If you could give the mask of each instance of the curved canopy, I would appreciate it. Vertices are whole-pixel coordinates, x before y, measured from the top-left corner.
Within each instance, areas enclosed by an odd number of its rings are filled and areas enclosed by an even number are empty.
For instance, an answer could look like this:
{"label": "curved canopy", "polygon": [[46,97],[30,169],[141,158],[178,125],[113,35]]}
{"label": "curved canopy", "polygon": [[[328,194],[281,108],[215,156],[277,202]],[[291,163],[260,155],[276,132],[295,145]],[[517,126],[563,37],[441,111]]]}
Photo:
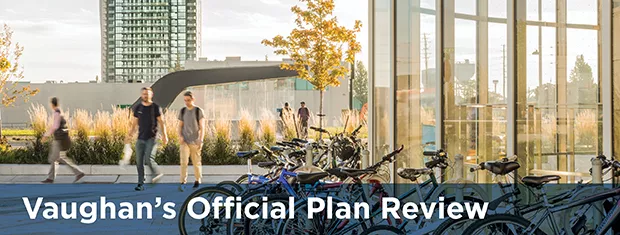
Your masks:
{"label": "curved canopy", "polygon": [[[184,90],[189,87],[195,86],[227,83],[268,79],[273,78],[292,77],[297,76],[297,72],[295,71],[281,69],[279,65],[274,66],[238,67],[233,67],[193,70],[185,70],[171,73],[164,76],[155,82],[151,87],[154,93],[153,101],[159,105],[164,109],[168,108],[173,102],[176,97]],[[140,97],[132,106],[132,107],[140,102]]]}

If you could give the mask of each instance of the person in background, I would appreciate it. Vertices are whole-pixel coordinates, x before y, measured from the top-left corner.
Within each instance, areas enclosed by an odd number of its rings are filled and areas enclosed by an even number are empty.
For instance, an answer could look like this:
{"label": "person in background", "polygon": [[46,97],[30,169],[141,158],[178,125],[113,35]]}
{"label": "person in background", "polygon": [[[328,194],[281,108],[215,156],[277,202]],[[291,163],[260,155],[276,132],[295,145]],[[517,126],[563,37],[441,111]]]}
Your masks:
{"label": "person in background", "polygon": [[157,128],[158,124],[160,125],[162,140],[164,146],[168,140],[160,106],[156,104],[152,101],[153,95],[153,90],[149,87],[145,87],[141,89],[141,102],[133,108],[133,118],[130,131],[127,136],[126,143],[129,143],[137,126],[138,126],[138,139],[135,146],[136,152],[136,163],[138,174],[138,184],[135,188],[136,191],[140,191],[144,190],[144,166],[145,162],[150,167],[151,171],[155,176],[152,178],[152,182],[155,183],[160,180],[163,175],[159,170],[155,161]]}
{"label": "person in background", "polygon": [[305,103],[303,100],[300,104],[301,106],[298,110],[298,114],[297,112],[300,121],[301,131],[302,138],[306,139],[308,136],[308,122],[310,115],[310,113],[308,109],[305,105]]}
{"label": "person in background", "polygon": [[53,125],[45,134],[42,141],[46,142],[49,137],[53,135],[53,140],[48,157],[49,164],[51,164],[47,179],[41,182],[44,183],[53,183],[56,177],[57,163],[59,162],[65,164],[70,167],[73,172],[76,176],[75,177],[74,183],[78,181],[86,175],[79,169],[77,165],[74,164],[72,160],[67,157],[66,154],[71,144],[66,120],[61,113],[59,107],[58,98],[54,97],[50,101],[50,106],[54,113],[53,116]]}
{"label": "person in background", "polygon": [[188,174],[187,171],[189,159],[190,157],[194,168],[195,181],[193,187],[194,188],[198,188],[201,182],[202,174],[201,155],[200,155],[203,143],[205,126],[205,122],[204,113],[202,109],[194,104],[195,99],[193,94],[190,90],[184,93],[185,107],[181,109],[178,118],[180,120],[179,124],[180,142],[180,185],[179,190],[183,191],[186,183]]}

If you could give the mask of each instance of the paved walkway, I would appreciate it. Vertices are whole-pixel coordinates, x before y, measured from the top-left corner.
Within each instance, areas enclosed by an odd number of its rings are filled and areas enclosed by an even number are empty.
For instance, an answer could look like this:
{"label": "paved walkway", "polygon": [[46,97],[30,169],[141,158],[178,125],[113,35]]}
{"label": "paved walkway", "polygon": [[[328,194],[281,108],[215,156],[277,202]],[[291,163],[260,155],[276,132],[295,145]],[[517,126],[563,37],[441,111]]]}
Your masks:
{"label": "paved walkway", "polygon": [[[130,165],[123,167],[112,165],[81,165],[80,168],[87,174],[79,183],[94,184],[111,184],[136,183],[137,179],[137,171],[135,165]],[[0,184],[36,184],[45,179],[50,165],[38,164],[28,165],[8,164],[0,164]],[[203,166],[203,184],[214,184],[228,180],[235,180],[240,176],[247,173],[247,166],[239,165],[225,165],[221,166]],[[179,176],[179,166],[169,165],[164,166],[160,166],[160,170],[165,174],[159,183],[177,183],[180,181]],[[73,182],[74,176],[68,167],[63,165],[58,165],[58,174],[55,183],[59,183],[64,184]],[[193,169],[191,165],[188,169],[188,182],[194,182]],[[257,167],[253,167],[253,172],[258,173],[264,173],[265,170]],[[150,179],[150,175],[147,175],[147,183]]]}

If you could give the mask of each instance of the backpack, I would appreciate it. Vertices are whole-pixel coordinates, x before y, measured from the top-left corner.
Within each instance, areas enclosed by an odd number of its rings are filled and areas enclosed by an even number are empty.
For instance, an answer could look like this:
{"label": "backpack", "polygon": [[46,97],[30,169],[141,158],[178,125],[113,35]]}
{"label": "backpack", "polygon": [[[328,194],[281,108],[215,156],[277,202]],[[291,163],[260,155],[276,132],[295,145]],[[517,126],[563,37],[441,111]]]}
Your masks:
{"label": "backpack", "polygon": [[54,140],[60,141],[60,150],[63,151],[68,151],[71,146],[71,141],[68,128],[67,126],[67,122],[66,120],[59,109],[57,109],[54,111],[60,115],[60,123],[59,127],[53,132]]}
{"label": "backpack", "polygon": [[[199,125],[200,119],[200,114],[201,110],[200,107],[194,106],[196,107],[193,107],[197,109],[197,113],[196,111],[195,114],[196,121]],[[181,116],[184,117],[185,112],[187,108],[185,107],[184,106],[181,110]]]}

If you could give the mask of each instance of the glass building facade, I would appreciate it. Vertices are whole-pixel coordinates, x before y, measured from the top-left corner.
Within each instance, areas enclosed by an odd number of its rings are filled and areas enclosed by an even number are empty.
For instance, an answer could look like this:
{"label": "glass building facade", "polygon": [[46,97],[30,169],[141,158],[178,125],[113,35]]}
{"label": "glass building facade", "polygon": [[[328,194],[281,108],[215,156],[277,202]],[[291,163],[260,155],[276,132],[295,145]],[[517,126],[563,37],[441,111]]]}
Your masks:
{"label": "glass building facade", "polygon": [[200,24],[201,20],[200,13],[200,0],[101,0],[102,56],[102,74],[104,82],[127,82],[134,81],[153,82],[167,73],[178,64],[182,67],[186,60],[198,58],[197,54],[200,50]]}
{"label": "glass building facade", "polygon": [[[610,0],[370,0],[369,5],[370,35],[370,76],[371,132],[370,145],[375,159],[397,146],[404,145],[406,150],[394,167],[422,167],[425,160],[421,153],[425,149],[444,148],[452,159],[459,154],[464,156],[466,169],[470,165],[507,156],[518,156],[521,175],[561,174],[563,182],[574,182],[589,178],[590,158],[603,153],[609,157],[620,152],[620,74],[620,37],[620,8],[620,1]],[[446,177],[463,177],[480,182],[487,182],[491,180],[487,173],[470,174],[468,170],[446,170]]]}

